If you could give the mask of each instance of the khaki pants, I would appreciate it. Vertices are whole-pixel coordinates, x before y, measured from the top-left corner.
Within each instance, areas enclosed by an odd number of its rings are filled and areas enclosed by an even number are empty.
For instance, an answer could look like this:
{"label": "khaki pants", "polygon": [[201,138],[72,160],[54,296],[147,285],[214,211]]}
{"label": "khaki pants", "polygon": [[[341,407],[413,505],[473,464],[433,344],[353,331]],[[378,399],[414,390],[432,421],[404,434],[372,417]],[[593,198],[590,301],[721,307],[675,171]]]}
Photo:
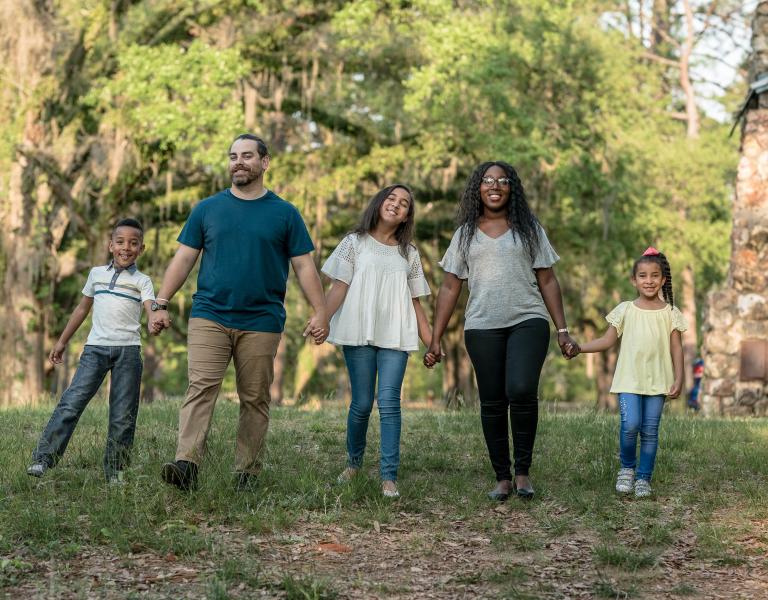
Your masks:
{"label": "khaki pants", "polygon": [[230,360],[234,358],[237,390],[240,402],[240,408],[235,461],[235,471],[258,475],[262,462],[261,457],[269,422],[270,388],[273,378],[273,365],[281,335],[277,333],[247,331],[229,328],[207,319],[190,318],[188,329],[188,371],[189,387],[179,415],[179,431],[176,460],[184,460],[199,464],[203,457],[212,416],[220,387]]}

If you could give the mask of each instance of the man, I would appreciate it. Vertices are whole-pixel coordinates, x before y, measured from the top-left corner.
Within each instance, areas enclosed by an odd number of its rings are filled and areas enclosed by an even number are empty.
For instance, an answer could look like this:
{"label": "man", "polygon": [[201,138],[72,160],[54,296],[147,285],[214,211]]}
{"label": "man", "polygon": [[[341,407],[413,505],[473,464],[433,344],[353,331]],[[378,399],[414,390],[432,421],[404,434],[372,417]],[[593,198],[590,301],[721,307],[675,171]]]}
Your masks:
{"label": "man", "polygon": [[261,456],[269,420],[269,388],[273,378],[273,363],[285,321],[284,301],[289,262],[314,313],[304,332],[318,344],[323,343],[329,331],[322,286],[311,255],[314,247],[303,220],[295,207],[264,187],[264,173],[269,167],[270,157],[264,141],[252,134],[242,134],[233,141],[229,151],[229,164],[232,186],[200,202],[192,211],[178,238],[179,247],[165,273],[150,319],[149,328],[154,335],[171,325],[167,307],[173,295],[185,281],[202,251],[202,258],[188,326],[188,390],[179,414],[179,432],[175,461],[163,465],[162,476],[165,481],[183,490],[195,489],[217,395],[230,359],[234,358],[240,407],[235,463],[235,483],[238,489],[249,489],[261,467]]}

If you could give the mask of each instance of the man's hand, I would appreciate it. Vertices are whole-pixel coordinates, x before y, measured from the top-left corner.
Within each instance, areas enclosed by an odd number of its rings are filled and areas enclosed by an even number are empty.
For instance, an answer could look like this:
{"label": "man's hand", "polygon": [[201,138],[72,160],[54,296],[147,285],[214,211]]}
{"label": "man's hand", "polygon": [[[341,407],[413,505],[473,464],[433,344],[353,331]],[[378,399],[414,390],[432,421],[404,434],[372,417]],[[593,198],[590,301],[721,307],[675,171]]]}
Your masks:
{"label": "man's hand", "polygon": [[670,389],[669,394],[668,392],[668,397],[673,399],[678,398],[682,390],[682,381],[675,381]]}
{"label": "man's hand", "polygon": [[60,364],[63,362],[62,356],[66,348],[65,345],[60,342],[56,342],[55,346],[51,351],[49,355],[49,359],[53,365]]}

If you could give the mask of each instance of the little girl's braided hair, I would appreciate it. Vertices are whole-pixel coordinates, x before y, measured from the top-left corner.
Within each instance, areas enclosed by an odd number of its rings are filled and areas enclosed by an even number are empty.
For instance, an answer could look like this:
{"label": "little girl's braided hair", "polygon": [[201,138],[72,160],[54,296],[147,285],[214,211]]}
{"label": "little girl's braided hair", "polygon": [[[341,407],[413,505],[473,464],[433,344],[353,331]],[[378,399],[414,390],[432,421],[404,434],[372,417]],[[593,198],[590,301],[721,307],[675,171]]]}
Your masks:
{"label": "little girl's braided hair", "polygon": [[661,269],[665,281],[662,287],[662,295],[667,303],[674,307],[674,298],[672,286],[672,277],[670,264],[667,258],[664,254],[652,247],[649,247],[642,256],[637,259],[634,264],[632,270],[632,276],[635,277],[637,272],[638,266],[642,263],[653,263],[658,265]]}

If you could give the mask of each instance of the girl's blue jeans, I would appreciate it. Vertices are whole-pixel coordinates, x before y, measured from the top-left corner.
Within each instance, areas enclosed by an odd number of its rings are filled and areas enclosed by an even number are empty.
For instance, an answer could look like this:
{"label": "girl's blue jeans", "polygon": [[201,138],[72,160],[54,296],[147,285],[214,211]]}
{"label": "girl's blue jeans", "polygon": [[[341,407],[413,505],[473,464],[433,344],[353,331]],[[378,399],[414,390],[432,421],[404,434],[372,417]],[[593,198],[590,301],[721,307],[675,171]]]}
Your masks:
{"label": "girl's blue jeans", "polygon": [[[658,444],[658,432],[665,399],[665,395],[657,395],[653,396],[628,393],[618,394],[621,418],[620,431],[620,460],[622,468],[636,469],[636,479],[642,479],[650,481],[653,471]],[[637,456],[637,442],[638,432],[640,437],[640,454],[638,463]]]}
{"label": "girl's blue jeans", "polygon": [[400,395],[408,358],[407,352],[370,346],[343,346],[343,352],[350,378],[352,398],[347,421],[347,441],[348,467],[361,468],[366,444],[367,429],[376,391],[376,382],[378,374],[378,392],[377,397],[380,420],[380,472],[382,480],[396,481],[399,461],[401,422]]}

